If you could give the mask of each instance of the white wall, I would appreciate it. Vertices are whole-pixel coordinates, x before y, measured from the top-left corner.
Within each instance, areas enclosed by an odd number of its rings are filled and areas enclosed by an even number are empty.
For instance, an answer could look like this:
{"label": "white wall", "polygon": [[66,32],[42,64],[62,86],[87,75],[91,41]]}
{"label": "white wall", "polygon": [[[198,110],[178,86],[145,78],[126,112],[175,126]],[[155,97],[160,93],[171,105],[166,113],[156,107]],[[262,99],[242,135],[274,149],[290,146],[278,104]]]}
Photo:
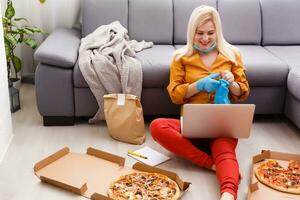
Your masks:
{"label": "white wall", "polygon": [[[78,21],[80,10],[80,0],[47,0],[43,5],[37,0],[12,0],[15,10],[15,17],[25,17],[30,23],[30,24],[41,28],[46,32],[50,33],[57,28],[63,28],[61,27],[71,28],[74,24],[79,22]],[[22,45],[17,47],[15,51],[17,55],[21,58],[23,64],[22,73],[23,77],[26,76],[33,77],[37,63],[34,62],[33,55],[33,50],[29,47],[25,45]],[[39,35],[37,34],[34,38],[40,43],[46,36]],[[6,2],[8,0],[1,0],[2,6],[2,13],[4,13]]]}
{"label": "white wall", "polygon": [[[0,18],[0,165],[13,135],[12,132],[12,123],[11,118],[10,107],[8,91],[7,70],[6,66],[5,51],[3,37],[3,35],[2,18]],[[2,16],[1,13],[1,9],[0,12],[0,16]]]}

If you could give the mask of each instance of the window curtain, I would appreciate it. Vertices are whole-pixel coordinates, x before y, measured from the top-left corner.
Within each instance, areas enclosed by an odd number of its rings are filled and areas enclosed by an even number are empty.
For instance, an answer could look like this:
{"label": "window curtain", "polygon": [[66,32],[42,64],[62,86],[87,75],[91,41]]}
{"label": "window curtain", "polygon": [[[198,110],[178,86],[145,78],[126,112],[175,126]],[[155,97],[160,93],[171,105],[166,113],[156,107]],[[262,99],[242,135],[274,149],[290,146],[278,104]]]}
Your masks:
{"label": "window curtain", "polygon": [[[47,0],[43,5],[37,0],[12,0],[15,8],[15,16],[27,18],[31,25],[37,26],[41,28],[49,34],[57,28],[71,28],[75,26],[78,27],[80,26],[79,20],[80,10],[80,0]],[[22,44],[20,48],[16,49],[17,55],[19,55],[22,60],[23,65],[22,72],[22,77],[29,77],[33,78],[36,66],[36,64],[33,59],[33,50],[29,47]],[[1,0],[2,6],[1,4],[2,13],[4,13],[5,8],[6,4],[6,0]],[[37,41],[40,43],[44,40],[46,36],[36,36]]]}

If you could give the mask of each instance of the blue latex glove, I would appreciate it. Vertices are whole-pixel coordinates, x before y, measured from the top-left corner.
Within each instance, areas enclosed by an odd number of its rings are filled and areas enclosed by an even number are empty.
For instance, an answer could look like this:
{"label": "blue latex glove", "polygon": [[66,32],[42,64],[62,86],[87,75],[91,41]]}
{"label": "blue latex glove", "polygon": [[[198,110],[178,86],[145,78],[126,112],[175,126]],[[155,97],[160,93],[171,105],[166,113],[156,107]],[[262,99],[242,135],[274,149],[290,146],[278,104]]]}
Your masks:
{"label": "blue latex glove", "polygon": [[216,93],[214,99],[214,103],[217,104],[229,104],[231,103],[228,97],[229,89],[228,90],[229,82],[223,79],[219,80],[220,84],[219,88],[217,88]]}
{"label": "blue latex glove", "polygon": [[201,79],[196,82],[196,87],[198,91],[204,91],[204,90],[210,93],[216,90],[219,86],[220,85],[219,81],[218,81],[214,79],[219,77],[219,74],[210,74],[210,75]]}

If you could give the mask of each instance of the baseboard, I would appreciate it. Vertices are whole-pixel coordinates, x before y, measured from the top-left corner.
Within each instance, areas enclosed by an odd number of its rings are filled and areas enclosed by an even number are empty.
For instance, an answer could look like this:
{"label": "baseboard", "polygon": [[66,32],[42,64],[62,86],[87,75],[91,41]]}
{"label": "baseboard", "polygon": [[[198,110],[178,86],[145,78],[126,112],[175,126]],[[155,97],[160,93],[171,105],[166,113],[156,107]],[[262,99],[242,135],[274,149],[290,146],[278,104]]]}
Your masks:
{"label": "baseboard", "polygon": [[43,116],[43,125],[46,126],[72,126],[74,125],[74,121],[75,119],[72,115],[72,117],[54,116]]}
{"label": "baseboard", "polygon": [[33,73],[23,73],[22,75],[21,82],[26,83],[35,84],[35,74]]}
{"label": "baseboard", "polygon": [[12,140],[14,136],[12,133],[11,135],[6,144],[7,145],[3,145],[5,146],[0,150],[0,166],[2,162],[9,147]]}

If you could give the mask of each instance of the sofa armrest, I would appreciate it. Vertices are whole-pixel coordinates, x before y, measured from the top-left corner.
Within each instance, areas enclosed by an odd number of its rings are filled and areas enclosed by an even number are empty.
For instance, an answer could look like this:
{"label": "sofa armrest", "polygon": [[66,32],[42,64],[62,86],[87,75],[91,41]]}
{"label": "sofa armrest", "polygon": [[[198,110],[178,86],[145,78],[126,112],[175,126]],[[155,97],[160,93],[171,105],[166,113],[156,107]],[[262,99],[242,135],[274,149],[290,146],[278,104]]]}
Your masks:
{"label": "sofa armrest", "polygon": [[35,52],[34,57],[37,60],[42,63],[50,65],[54,65],[63,68],[73,68],[77,60],[78,56],[78,52],[80,44],[81,38],[81,34],[80,30],[72,29],[68,29],[58,29],[51,33]]}

